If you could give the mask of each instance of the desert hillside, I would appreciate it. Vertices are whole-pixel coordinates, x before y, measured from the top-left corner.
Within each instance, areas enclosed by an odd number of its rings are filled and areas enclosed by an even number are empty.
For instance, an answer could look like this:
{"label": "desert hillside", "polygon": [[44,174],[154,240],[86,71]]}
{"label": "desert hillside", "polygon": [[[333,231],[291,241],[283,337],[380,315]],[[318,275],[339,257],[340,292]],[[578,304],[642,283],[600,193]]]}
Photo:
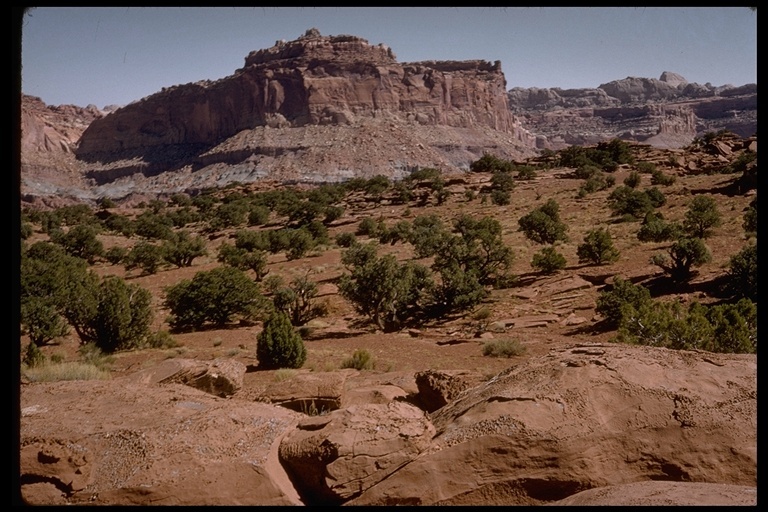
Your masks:
{"label": "desert hillside", "polygon": [[756,504],[756,207],[757,139],[723,131],[708,134],[677,150],[617,140],[590,146],[573,146],[526,159],[485,153],[461,172],[425,166],[410,169],[397,179],[375,174],[322,185],[260,180],[187,193],[172,191],[119,203],[111,199],[45,206],[32,202],[22,209],[20,429],[20,493],[27,504],[406,505]]}

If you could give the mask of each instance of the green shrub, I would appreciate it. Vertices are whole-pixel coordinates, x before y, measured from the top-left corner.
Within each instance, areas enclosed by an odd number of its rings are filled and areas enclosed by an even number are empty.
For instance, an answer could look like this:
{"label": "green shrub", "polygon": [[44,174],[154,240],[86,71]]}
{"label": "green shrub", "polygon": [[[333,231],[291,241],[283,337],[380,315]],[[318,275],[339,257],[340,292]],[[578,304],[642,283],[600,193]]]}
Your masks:
{"label": "green shrub", "polygon": [[525,353],[526,347],[517,340],[505,339],[501,340],[493,340],[483,343],[482,352],[484,356],[495,357],[504,357],[508,358],[521,355]]}
{"label": "green shrub", "polygon": [[192,199],[188,194],[184,193],[173,193],[169,198],[169,204],[175,206],[181,207],[192,206]]}
{"label": "green shrub", "polygon": [[410,221],[402,220],[395,223],[395,225],[390,229],[382,230],[379,236],[379,241],[383,244],[388,243],[392,245],[402,241],[407,241],[411,239],[412,229],[412,225]]}
{"label": "green shrub", "polygon": [[728,287],[735,296],[748,298],[757,302],[757,247],[756,243],[751,243],[744,248],[730,259],[728,275],[729,279]]}
{"label": "green shrub", "polygon": [[652,185],[656,185],[667,186],[674,184],[677,178],[673,175],[668,175],[657,169],[652,171],[651,182]]}
{"label": "green shrub", "polygon": [[34,232],[32,224],[23,220],[20,227],[20,236],[22,240],[26,240],[30,238]]}
{"label": "green shrub", "polygon": [[511,192],[504,190],[492,190],[490,194],[491,200],[494,205],[501,206],[509,205],[511,202]]}
{"label": "green shrub", "polygon": [[518,220],[519,230],[523,232],[527,238],[535,242],[543,244],[552,244],[558,241],[567,239],[566,235],[567,227],[560,219],[559,214],[559,205],[555,200],[550,199],[543,205],[535,209]]}
{"label": "green shrub", "polygon": [[654,197],[652,198],[647,191],[641,191],[622,185],[613,190],[608,198],[609,207],[614,215],[628,215],[635,219],[640,218],[654,209],[654,205],[660,199],[656,193],[651,193]]}
{"label": "green shrub", "polygon": [[666,204],[666,198],[663,193],[659,189],[655,187],[648,188],[644,192],[649,199],[650,203],[654,208],[658,208]]}
{"label": "green shrub", "polygon": [[588,164],[579,166],[574,172],[574,177],[580,179],[587,180],[602,174],[600,167],[593,165]]}
{"label": "green shrub", "polygon": [[497,171],[506,171],[510,172],[513,170],[514,164],[507,160],[501,159],[489,153],[484,153],[482,157],[479,159],[470,163],[470,172],[486,172],[491,173]]}
{"label": "green shrub", "polygon": [[492,190],[495,191],[511,192],[515,186],[515,181],[511,172],[498,170],[492,173],[490,184]]}
{"label": "green shrub", "polygon": [[166,261],[180,268],[191,266],[194,259],[198,257],[206,256],[207,252],[205,240],[201,237],[192,235],[187,231],[184,230],[173,233],[161,243],[162,258]]}
{"label": "green shrub", "polygon": [[531,180],[535,179],[537,175],[536,171],[533,166],[525,165],[515,167],[517,170],[516,180]]}
{"label": "green shrub", "polygon": [[748,235],[757,234],[757,196],[755,196],[749,205],[743,216],[743,223],[742,225],[745,231]]}
{"label": "green shrub", "polygon": [[342,253],[342,262],[351,271],[342,275],[338,283],[339,294],[353,304],[357,312],[366,316],[384,331],[396,331],[407,321],[423,311],[424,304],[432,284],[428,269],[421,265],[411,262],[400,264],[393,255],[377,256],[374,245],[359,245],[353,246]]}
{"label": "green shrub", "polygon": [[208,217],[209,231],[218,231],[227,228],[242,226],[247,222],[250,211],[250,206],[247,200],[243,199],[239,199],[220,204],[215,209],[212,215]]}
{"label": "green shrub", "polygon": [[138,216],[133,223],[136,234],[147,239],[165,239],[171,235],[173,223],[171,219],[166,215],[162,215],[149,211],[145,211]]}
{"label": "green shrub", "polygon": [[638,307],[627,306],[623,308],[616,340],[622,342],[686,350],[702,350],[725,353],[755,353],[757,349],[757,312],[755,304],[747,299],[741,299],[738,303],[705,306],[693,301],[686,310],[679,301],[667,302],[652,301],[644,303]]}
{"label": "green shrub", "polygon": [[258,251],[265,251],[270,250],[269,234],[265,235],[263,232],[259,231],[244,229],[240,229],[235,232],[235,247],[249,252]]}
{"label": "green shrub", "polygon": [[264,305],[258,284],[247,276],[242,270],[233,267],[225,266],[206,271],[200,271],[190,280],[183,280],[172,286],[166,288],[166,298],[164,304],[170,311],[169,323],[173,329],[198,329],[208,322],[221,327],[237,316],[246,319],[252,318]]}
{"label": "green shrub", "polygon": [[129,284],[119,277],[109,276],[102,281],[98,290],[96,298],[98,304],[94,317],[89,320],[87,326],[90,334],[87,341],[92,341],[104,352],[111,352],[141,347],[149,337],[149,328],[152,320],[151,295],[149,291],[134,284]]}
{"label": "green shrub", "polygon": [[22,361],[27,367],[32,368],[44,365],[46,361],[45,355],[41,351],[36,343],[30,342],[27,346],[24,356]]}
{"label": "green shrub", "polygon": [[317,243],[312,234],[306,228],[301,228],[299,229],[291,230],[289,234],[289,246],[286,252],[286,258],[289,260],[294,260],[303,258],[309,251],[316,247]]}
{"label": "green shrub", "polygon": [[257,337],[257,358],[261,367],[268,368],[301,368],[306,360],[307,354],[302,338],[294,329],[287,315],[280,311],[273,311],[264,323],[264,327]]}
{"label": "green shrub", "polygon": [[376,220],[370,217],[365,217],[367,218],[362,219],[359,224],[355,234],[359,236],[368,236],[372,238],[378,238],[381,231],[383,227],[385,227],[382,220]]}
{"label": "green shrub", "polygon": [[281,275],[275,274],[271,274],[266,276],[262,282],[263,286],[267,293],[274,294],[278,290],[284,286],[284,279]]}
{"label": "green shrub", "polygon": [[588,231],[584,238],[584,242],[577,247],[577,255],[579,259],[579,263],[589,263],[599,265],[617,261],[619,257],[619,252],[614,246],[610,234],[607,229],[601,228]]}
{"label": "green shrub", "polygon": [[189,206],[186,206],[181,208],[169,211],[165,214],[175,228],[182,228],[190,224],[195,223],[201,220],[201,215]]}
{"label": "green shrub", "polygon": [[110,263],[114,265],[120,264],[127,256],[129,252],[127,248],[118,246],[113,246],[105,252],[104,256],[106,260]]}
{"label": "green shrub", "polygon": [[126,270],[131,270],[138,267],[146,274],[150,275],[156,273],[165,261],[163,248],[159,245],[151,243],[147,241],[139,241],[128,253],[123,261],[125,265]]}
{"label": "green shrub", "polygon": [[639,173],[648,174],[652,174],[657,172],[657,167],[655,163],[644,161],[640,161],[635,164],[635,167]]}
{"label": "green shrub", "polygon": [[252,270],[255,274],[255,280],[260,281],[265,277],[268,271],[267,268],[268,261],[266,252],[257,249],[251,251],[224,243],[219,247],[217,260],[223,264],[243,270]]}
{"label": "green shrub", "polygon": [[120,234],[126,237],[131,237],[135,232],[135,224],[129,217],[111,212],[103,221],[104,227],[108,230],[115,233]]}
{"label": "green shrub", "polygon": [[721,172],[729,174],[739,173],[743,173],[747,168],[749,164],[757,159],[757,153],[752,151],[744,151],[732,162],[728,165],[723,168]]}
{"label": "green shrub", "polygon": [[663,242],[677,239],[682,234],[683,230],[682,226],[677,223],[665,222],[663,215],[659,212],[648,212],[645,216],[637,235],[638,240],[645,242]]}
{"label": "green shrub", "polygon": [[70,254],[88,261],[88,263],[93,264],[97,257],[103,256],[104,252],[103,244],[97,237],[99,230],[96,226],[89,224],[78,224],[65,233],[61,231],[56,231],[51,234],[51,241],[60,245]]}
{"label": "green shrub", "polygon": [[556,251],[553,246],[546,246],[537,253],[533,255],[531,264],[533,268],[538,270],[545,274],[551,274],[566,267],[566,260],[564,256]]}
{"label": "green shrub", "polygon": [[418,258],[427,258],[435,255],[444,242],[445,237],[450,235],[443,222],[437,215],[418,215],[412,222],[408,240],[414,247],[415,252]]}
{"label": "green shrub", "polygon": [[341,364],[341,368],[351,368],[359,370],[370,370],[374,368],[374,359],[370,352],[364,349],[357,349],[350,358],[345,359]]}
{"label": "green shrub", "polygon": [[365,192],[369,195],[377,199],[380,199],[381,194],[387,190],[391,185],[390,179],[385,176],[381,175],[377,175],[367,180],[364,188]]}
{"label": "green shrub", "polygon": [[266,224],[269,220],[270,214],[271,212],[268,207],[261,205],[254,205],[252,204],[248,213],[248,217],[247,222],[249,226],[260,226]]}
{"label": "green shrub", "polygon": [[348,248],[354,243],[356,242],[356,237],[354,233],[350,232],[343,232],[337,234],[335,238],[335,242],[337,246],[344,248]]}
{"label": "green shrub", "polygon": [[691,278],[692,267],[700,266],[711,261],[711,253],[704,243],[700,238],[685,237],[681,237],[669,248],[666,254],[658,254],[653,256],[649,262],[660,267],[674,280],[680,282],[686,281]]}
{"label": "green shrub", "polygon": [[594,192],[607,189],[615,185],[615,177],[602,172],[599,172],[594,175],[587,178],[583,184],[579,189],[579,197],[583,197],[590,193],[594,193]]}
{"label": "green shrub", "polygon": [[294,326],[300,326],[312,319],[320,315],[320,310],[314,300],[318,292],[317,284],[309,279],[307,276],[301,276],[292,280],[290,287],[286,287],[275,290],[273,298],[274,308],[287,314],[291,322]]}
{"label": "green shrub", "polygon": [[48,297],[31,296],[22,301],[21,306],[21,322],[34,345],[39,346],[46,344],[56,338],[67,334],[69,329],[67,324],[59,313],[54,298]]}
{"label": "green shrub", "polygon": [[624,185],[634,189],[638,187],[642,180],[641,174],[636,171],[632,171],[623,181]]}
{"label": "green shrub", "polygon": [[704,239],[710,236],[711,232],[711,228],[717,227],[721,225],[721,216],[718,210],[716,202],[711,196],[697,196],[693,198],[685,215],[683,223],[683,227],[687,233],[693,237]]}
{"label": "green shrub", "polygon": [[596,312],[605,318],[606,323],[614,327],[618,327],[622,318],[622,309],[630,307],[636,310],[652,301],[649,290],[641,285],[635,285],[628,280],[623,279],[619,276],[615,276],[613,286],[608,290],[601,291],[598,297],[596,305]]}

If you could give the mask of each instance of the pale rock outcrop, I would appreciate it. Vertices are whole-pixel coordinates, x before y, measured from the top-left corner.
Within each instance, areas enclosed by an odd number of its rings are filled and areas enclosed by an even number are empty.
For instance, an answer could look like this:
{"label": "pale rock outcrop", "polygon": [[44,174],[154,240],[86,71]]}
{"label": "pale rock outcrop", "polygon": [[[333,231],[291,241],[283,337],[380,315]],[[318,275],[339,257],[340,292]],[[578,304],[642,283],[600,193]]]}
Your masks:
{"label": "pale rock outcrop", "polygon": [[537,147],[558,150],[570,145],[590,145],[616,138],[645,143],[661,148],[680,148],[690,144],[694,137],[726,129],[745,137],[756,133],[757,109],[756,83],[736,87],[728,85],[719,87],[690,83],[678,73],[664,71],[659,79],[631,77],[606,83],[594,89],[564,89],[514,88],[508,92],[510,108],[526,129],[535,134]]}

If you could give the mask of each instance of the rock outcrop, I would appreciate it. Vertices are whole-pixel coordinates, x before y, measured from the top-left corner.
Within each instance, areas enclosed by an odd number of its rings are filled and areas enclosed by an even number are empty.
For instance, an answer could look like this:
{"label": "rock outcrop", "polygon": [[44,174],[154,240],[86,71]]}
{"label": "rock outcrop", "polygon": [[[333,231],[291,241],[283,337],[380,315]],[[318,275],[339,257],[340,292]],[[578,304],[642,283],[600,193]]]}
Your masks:
{"label": "rock outcrop", "polygon": [[[22,496],[27,504],[158,505],[379,505],[754,504],[757,479],[757,384],[755,355],[678,351],[652,347],[592,343],[570,345],[511,367],[487,381],[451,394],[446,404],[430,414],[396,395],[384,402],[380,393],[370,404],[344,398],[352,386],[331,386],[341,394],[341,408],[311,415],[233,395],[225,399],[179,383],[166,383],[167,365],[110,380],[22,384],[20,400],[20,479]],[[348,373],[358,390],[402,381],[402,374]],[[310,379],[306,390],[292,393],[303,398],[328,396],[325,387]]]}
{"label": "rock outcrop", "polygon": [[[505,81],[500,62],[472,61],[430,61],[398,64],[390,48],[383,45],[371,45],[364,39],[350,35],[323,36],[313,29],[293,42],[278,41],[274,47],[249,53],[244,66],[225,78],[171,87],[122,108],[108,116],[94,121],[82,135],[77,150],[78,158],[89,163],[90,177],[103,184],[136,173],[152,176],[190,164],[195,171],[219,165],[251,169],[252,179],[278,170],[288,159],[306,167],[304,174],[319,174],[321,180],[336,179],[345,172],[390,174],[408,167],[431,165],[465,167],[485,150],[495,148],[512,155],[532,151],[533,141],[515,119],[508,107]],[[420,140],[419,128],[433,130],[437,127],[462,132],[455,143],[448,137]],[[312,160],[321,153],[331,160],[329,166]],[[342,143],[357,134],[356,148]],[[376,132],[371,140],[364,137],[365,130]],[[377,147],[383,158],[376,160]]]}
{"label": "rock outcrop", "polygon": [[752,487],[756,485],[756,368],[754,358],[613,345],[595,346],[575,346],[510,369],[463,394],[430,416],[436,431],[431,447],[391,476],[348,503],[352,505],[511,505],[535,505],[556,501],[591,488],[621,485],[641,481],[707,482]]}
{"label": "rock outcrop", "polygon": [[508,92],[510,107],[526,128],[537,135],[537,144],[539,148],[560,149],[569,145],[589,145],[615,138],[640,142],[663,148],[678,148],[689,144],[694,138],[707,132],[727,129],[743,137],[756,134],[757,120],[757,88],[755,83],[736,87],[729,85],[718,87],[687,82],[681,75],[666,71],[657,79],[629,77],[604,84],[595,89],[564,89],[514,88]]}

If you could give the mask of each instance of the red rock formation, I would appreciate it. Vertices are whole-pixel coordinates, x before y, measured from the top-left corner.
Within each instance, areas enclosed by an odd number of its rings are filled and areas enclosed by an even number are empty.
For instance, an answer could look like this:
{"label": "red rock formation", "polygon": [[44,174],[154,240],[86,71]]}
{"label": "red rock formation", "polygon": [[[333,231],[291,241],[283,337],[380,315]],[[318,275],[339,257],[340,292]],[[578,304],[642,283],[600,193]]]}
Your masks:
{"label": "red rock formation", "polygon": [[91,124],[81,137],[77,154],[82,157],[102,153],[178,144],[212,144],[245,130],[264,126],[349,125],[361,118],[383,118],[414,122],[424,125],[467,128],[481,126],[511,134],[517,129],[507,103],[505,79],[499,62],[491,63],[483,61],[397,63],[391,50],[383,45],[371,46],[365,39],[347,35],[324,37],[311,29],[303,37],[287,43],[279,42],[271,48],[252,52],[245,58],[245,66],[230,76],[214,82],[201,82],[172,87],[125,107]]}

